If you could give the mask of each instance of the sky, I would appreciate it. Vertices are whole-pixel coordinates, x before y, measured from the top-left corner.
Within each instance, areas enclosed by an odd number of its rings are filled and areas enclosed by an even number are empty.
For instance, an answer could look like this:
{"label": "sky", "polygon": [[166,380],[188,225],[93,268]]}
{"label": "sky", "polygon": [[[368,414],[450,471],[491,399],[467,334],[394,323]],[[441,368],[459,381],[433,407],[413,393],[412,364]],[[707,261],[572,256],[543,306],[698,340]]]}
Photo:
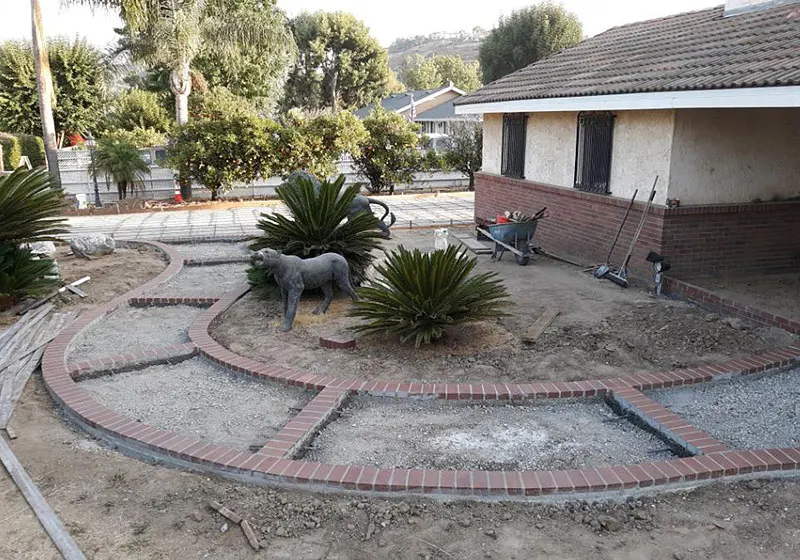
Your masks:
{"label": "sky", "polygon": [[[417,35],[426,35],[437,31],[451,32],[471,29],[476,26],[492,29],[501,15],[509,15],[513,10],[533,4],[536,0],[493,0],[489,2],[472,0],[404,0],[392,3],[379,0],[278,0],[278,5],[291,16],[303,11],[330,10],[349,11],[366,23],[375,37],[386,47],[396,38]],[[619,25],[723,4],[725,0],[562,0],[562,4],[581,19],[587,37]],[[114,40],[113,27],[121,25],[115,14],[97,9],[93,11],[85,7],[64,7],[61,0],[41,0],[46,35],[84,36],[93,44],[103,47]],[[0,40],[31,38],[30,0],[0,0]]]}

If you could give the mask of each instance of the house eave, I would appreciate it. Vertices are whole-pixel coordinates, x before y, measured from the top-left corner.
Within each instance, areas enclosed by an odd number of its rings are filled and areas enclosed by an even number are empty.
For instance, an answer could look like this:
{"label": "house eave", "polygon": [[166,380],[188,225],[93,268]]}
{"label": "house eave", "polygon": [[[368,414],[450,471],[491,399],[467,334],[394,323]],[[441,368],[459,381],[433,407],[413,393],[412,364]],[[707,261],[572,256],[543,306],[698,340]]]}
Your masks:
{"label": "house eave", "polygon": [[773,108],[800,107],[800,86],[725,89],[603,95],[594,96],[535,99],[455,105],[456,115],[472,114],[595,111],[720,108]]}

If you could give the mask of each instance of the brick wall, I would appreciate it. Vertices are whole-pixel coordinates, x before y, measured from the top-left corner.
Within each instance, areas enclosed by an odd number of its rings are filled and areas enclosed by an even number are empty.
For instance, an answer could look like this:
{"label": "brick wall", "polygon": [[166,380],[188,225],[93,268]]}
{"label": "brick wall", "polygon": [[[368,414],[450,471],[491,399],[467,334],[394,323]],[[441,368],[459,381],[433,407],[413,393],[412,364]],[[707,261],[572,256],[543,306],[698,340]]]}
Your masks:
{"label": "brick wall", "polygon": [[[651,265],[645,261],[646,254],[653,249],[668,256],[673,264],[672,274],[677,277],[686,277],[732,270],[750,272],[777,272],[797,269],[800,265],[800,202],[780,202],[774,203],[688,207],[669,209],[660,206],[651,208],[630,265],[631,273],[651,276]],[[546,206],[550,213],[550,218],[539,223],[534,244],[554,253],[591,265],[604,262],[609,248],[629,201],[621,199],[482,173],[477,175],[475,201],[475,216],[477,221],[490,220],[507,209],[533,213]],[[631,212],[612,259],[612,265],[620,265],[645,205],[638,201]]]}

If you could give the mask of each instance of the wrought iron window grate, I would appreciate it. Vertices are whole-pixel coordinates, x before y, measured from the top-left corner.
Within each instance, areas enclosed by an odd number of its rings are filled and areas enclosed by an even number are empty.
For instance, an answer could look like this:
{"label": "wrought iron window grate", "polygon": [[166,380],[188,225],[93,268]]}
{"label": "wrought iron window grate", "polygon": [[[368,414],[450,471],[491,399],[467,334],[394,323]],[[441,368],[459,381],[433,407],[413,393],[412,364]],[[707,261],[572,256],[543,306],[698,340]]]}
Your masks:
{"label": "wrought iron window grate", "polygon": [[610,194],[610,188],[609,182],[610,177],[613,137],[614,115],[610,113],[580,113],[578,118],[577,144],[574,187],[580,190],[601,194]]}

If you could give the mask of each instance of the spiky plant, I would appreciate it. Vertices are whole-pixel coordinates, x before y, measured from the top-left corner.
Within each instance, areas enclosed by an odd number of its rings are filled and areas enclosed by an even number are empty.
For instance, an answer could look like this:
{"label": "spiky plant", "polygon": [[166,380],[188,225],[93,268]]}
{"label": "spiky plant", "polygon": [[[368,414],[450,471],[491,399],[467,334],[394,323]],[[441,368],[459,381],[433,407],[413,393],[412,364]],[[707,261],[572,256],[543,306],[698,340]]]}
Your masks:
{"label": "spiky plant", "polygon": [[0,245],[0,310],[14,304],[22,297],[26,295],[37,295],[58,283],[58,278],[53,269],[54,262],[50,258],[35,259],[32,255],[30,250],[14,245]]}
{"label": "spiky plant", "polygon": [[98,141],[98,146],[93,173],[97,175],[103,174],[106,178],[114,181],[117,185],[118,196],[120,200],[127,198],[129,186],[132,194],[138,189],[145,190],[144,178],[151,172],[149,167],[142,157],[137,147],[124,140],[112,136]]}
{"label": "spiky plant", "polygon": [[416,249],[409,251],[402,247],[390,254],[382,265],[375,266],[380,278],[358,291],[360,297],[351,310],[351,315],[363,319],[363,323],[352,328],[357,332],[397,334],[403,343],[413,338],[417,347],[441,338],[448,326],[507,315],[502,308],[510,304],[509,295],[496,273],[471,274],[478,261],[453,246],[430,253],[424,253]]}
{"label": "spiky plant", "polygon": [[0,176],[0,310],[13,304],[26,294],[35,295],[55,283],[56,279],[52,277],[53,261],[49,259],[34,259],[29,250],[21,248],[21,244],[39,241],[55,240],[55,236],[68,230],[61,226],[65,219],[59,215],[63,204],[63,196],[60,189],[53,188],[53,178],[45,169],[28,170],[20,168],[9,175]]}
{"label": "spiky plant", "polygon": [[44,169],[29,170],[20,168],[9,175],[0,176],[0,245],[26,243],[38,241],[54,240],[55,236],[67,231],[63,226],[65,218],[60,215],[63,204],[63,194],[61,190],[54,187],[52,176]]}
{"label": "spiky plant", "polygon": [[[250,246],[251,250],[271,248],[288,255],[295,255],[304,259],[330,252],[339,253],[348,261],[353,282],[359,284],[364,280],[366,270],[374,259],[372,251],[380,247],[381,232],[378,226],[378,220],[373,214],[364,212],[348,218],[349,206],[360,190],[360,185],[344,186],[345,178],[342,174],[333,183],[327,180],[317,183],[312,176],[294,173],[288,182],[277,189],[277,193],[291,213],[291,217],[280,214],[263,214],[258,226],[264,234]],[[249,273],[250,282],[255,285],[263,285],[266,281],[264,270],[251,269]]]}

